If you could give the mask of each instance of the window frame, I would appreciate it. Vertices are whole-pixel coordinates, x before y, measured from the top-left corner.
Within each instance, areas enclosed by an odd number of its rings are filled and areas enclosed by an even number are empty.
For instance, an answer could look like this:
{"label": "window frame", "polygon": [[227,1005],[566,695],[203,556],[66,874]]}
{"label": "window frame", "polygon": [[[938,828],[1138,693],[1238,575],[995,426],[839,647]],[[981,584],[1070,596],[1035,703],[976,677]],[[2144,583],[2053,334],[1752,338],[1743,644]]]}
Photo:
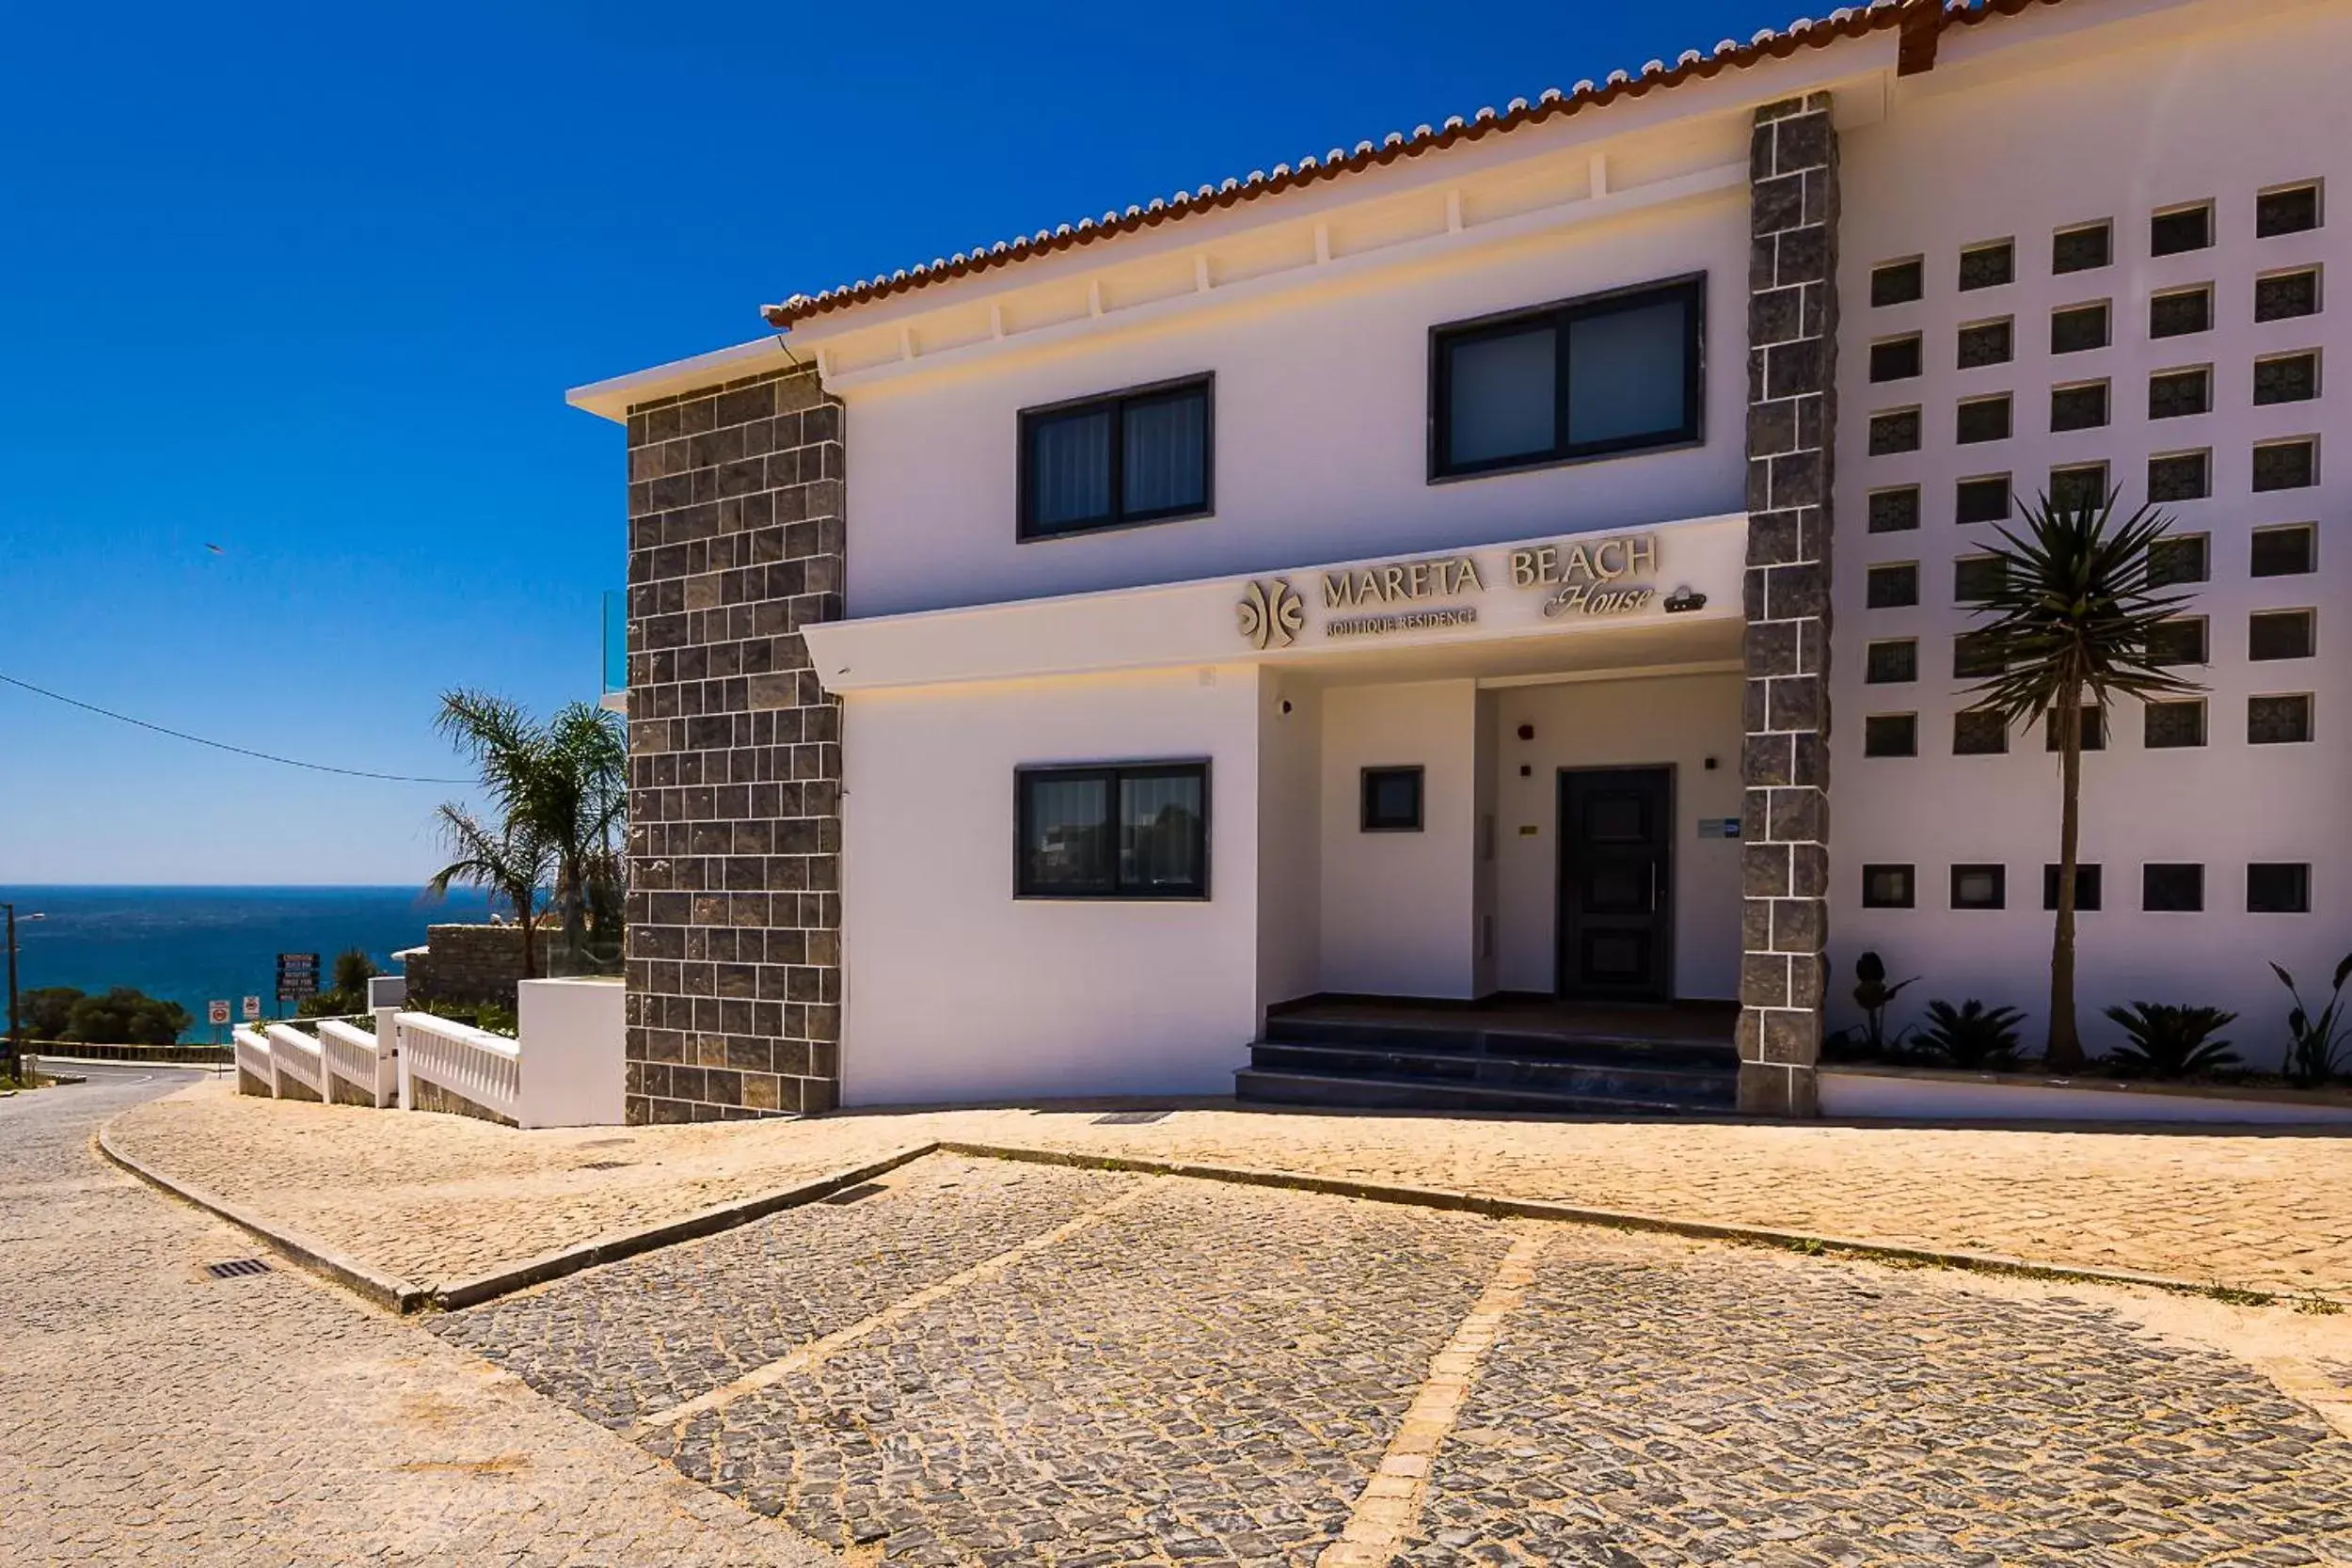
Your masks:
{"label": "window frame", "polygon": [[[1661,279],[1433,325],[1428,329],[1429,378],[1425,483],[1432,484],[1693,448],[1705,445],[1707,298],[1708,274],[1695,271]],[[1566,351],[1569,329],[1576,322],[1669,301],[1679,298],[1686,309],[1683,420],[1673,432],[1578,444],[1567,440],[1573,356]],[[1510,335],[1537,325],[1549,325],[1555,334],[1553,446],[1543,453],[1504,456],[1458,465],[1450,458],[1453,345]]]}
{"label": "window frame", "polygon": [[[1013,899],[1025,902],[1209,902],[1212,896],[1213,804],[1213,768],[1208,757],[1100,762],[1020,764],[1014,768]],[[1166,890],[1134,889],[1120,884],[1117,838],[1122,782],[1130,777],[1196,775],[1200,788],[1200,879],[1189,887]],[[1033,779],[1098,777],[1104,780],[1112,842],[1109,887],[1102,890],[1037,889],[1030,886],[1026,869],[1032,809],[1027,784]]]}
{"label": "window frame", "polygon": [[[2310,862],[2249,862],[2245,868],[2245,911],[2249,914],[2306,915],[2312,912],[2313,903],[2312,893],[2312,866]],[[2265,903],[2257,905],[2255,885],[2258,873],[2277,871],[2299,873],[2295,890],[2298,896],[2293,904]]]}
{"label": "window frame", "polygon": [[[1915,864],[1897,863],[1866,863],[1862,868],[1861,907],[1865,909],[1913,909],[1916,906],[1917,883]],[[1873,877],[1899,873],[1902,880],[1902,895],[1899,899],[1873,897]]]}
{"label": "window frame", "polygon": [[[1362,767],[1359,771],[1359,833],[1418,833],[1425,831],[1426,805],[1425,795],[1425,767],[1422,765],[1375,765]],[[1414,782],[1413,811],[1410,822],[1375,821],[1374,811],[1375,779],[1388,776],[1409,776]]]}
{"label": "window frame", "polygon": [[[1216,372],[1208,371],[1019,409],[1016,416],[1016,544],[1042,543],[1216,515]],[[1200,504],[1128,513],[1124,507],[1125,447],[1125,411],[1128,404],[1156,401],[1198,388],[1203,403],[1202,498]],[[1041,530],[1034,516],[1032,433],[1038,422],[1101,408],[1109,411],[1112,420],[1109,487],[1112,509],[1107,520]]]}
{"label": "window frame", "polygon": [[[2140,912],[2171,914],[2202,913],[2206,911],[2207,876],[2205,863],[2167,863],[2151,862],[2142,863]],[[2154,879],[2161,873],[2194,872],[2195,891],[2193,904],[2157,903],[2153,896],[2155,885]]]}
{"label": "window frame", "polygon": [[[2006,910],[2006,864],[1998,863],[1953,863],[1948,865],[1948,908],[1955,912],[1992,912]],[[1994,894],[1992,901],[1984,903],[1963,902],[1961,897],[1963,878],[1987,873],[1994,878]]]}

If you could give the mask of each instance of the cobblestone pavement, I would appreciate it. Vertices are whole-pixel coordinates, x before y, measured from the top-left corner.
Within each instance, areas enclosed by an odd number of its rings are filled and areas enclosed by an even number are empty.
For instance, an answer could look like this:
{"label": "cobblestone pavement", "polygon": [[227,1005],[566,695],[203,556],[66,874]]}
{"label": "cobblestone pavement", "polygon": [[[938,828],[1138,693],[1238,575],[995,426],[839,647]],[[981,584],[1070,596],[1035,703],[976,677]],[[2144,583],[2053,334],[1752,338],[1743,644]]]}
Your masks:
{"label": "cobblestone pavement", "polygon": [[1812,1124],[1534,1121],[1183,1108],[1152,1124],[1098,1125],[1098,1110],[998,1110],[850,1116],[807,1121],[517,1132],[458,1117],[264,1101],[208,1085],[121,1117],[113,1132],[135,1156],[329,1243],[378,1270],[422,1283],[459,1278],[590,1239],[790,1186],[940,1138],[1307,1173],[2102,1268],[2284,1292],[2324,1291],[2352,1300],[2352,1135],[1961,1130]]}
{"label": "cobblestone pavement", "polygon": [[1148,1179],[936,1156],[825,1202],[789,1210],[709,1239],[647,1253],[553,1285],[432,1320],[435,1332],[521,1375],[532,1386],[617,1429],[710,1390],[1058,1225]]}
{"label": "cobblestone pavement", "polygon": [[648,1440],[685,1470],[832,1544],[882,1536],[889,1560],[917,1564],[1308,1563],[1340,1530],[1418,1386],[1509,1243],[1503,1227],[1467,1217],[1335,1198],[1165,1180],[1141,1203],[811,1368]]}
{"label": "cobblestone pavement", "polygon": [[89,1083],[0,1101],[0,1295],[8,1323],[0,1374],[0,1564],[458,1564],[738,1565],[821,1563],[822,1554],[476,1361],[328,1288],[284,1270],[215,1280],[204,1266],[254,1254],[251,1239],[159,1195],[98,1159],[87,1146],[95,1123],[169,1085],[96,1069]]}
{"label": "cobblestone pavement", "polygon": [[1421,1534],[1402,1560],[1422,1568],[1464,1564],[1852,1563],[2284,1564],[2352,1560],[2352,1446],[2241,1361],[2212,1350],[2156,1343],[2113,1313],[2046,1287],[2023,1301],[1986,1296],[1940,1273],[1915,1274],[1583,1232],[1554,1246],[1496,1344],[1433,1469]]}

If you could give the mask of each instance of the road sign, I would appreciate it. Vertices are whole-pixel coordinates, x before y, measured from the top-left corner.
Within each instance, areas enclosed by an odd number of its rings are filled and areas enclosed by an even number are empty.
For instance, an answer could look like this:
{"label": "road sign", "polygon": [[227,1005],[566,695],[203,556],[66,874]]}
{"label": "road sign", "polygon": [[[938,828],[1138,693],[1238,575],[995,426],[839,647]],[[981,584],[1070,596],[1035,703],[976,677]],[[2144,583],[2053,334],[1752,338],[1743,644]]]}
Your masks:
{"label": "road sign", "polygon": [[214,1026],[228,1025],[231,1020],[231,1009],[230,1003],[225,999],[208,1001],[208,1022]]}
{"label": "road sign", "polygon": [[278,955],[276,993],[278,1002],[298,1001],[316,995],[318,990],[318,973],[319,958],[317,954],[282,953]]}
{"label": "road sign", "polygon": [[262,1011],[262,999],[257,995],[246,995],[242,1000],[242,1016],[246,1022],[260,1021]]}

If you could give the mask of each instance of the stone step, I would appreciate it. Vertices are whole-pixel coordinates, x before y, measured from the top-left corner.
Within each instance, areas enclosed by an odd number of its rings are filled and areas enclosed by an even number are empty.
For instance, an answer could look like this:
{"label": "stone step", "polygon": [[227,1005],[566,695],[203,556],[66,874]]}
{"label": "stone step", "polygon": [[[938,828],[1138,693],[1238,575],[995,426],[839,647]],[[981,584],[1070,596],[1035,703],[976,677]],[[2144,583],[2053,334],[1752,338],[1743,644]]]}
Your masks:
{"label": "stone step", "polygon": [[1702,1066],[1686,1065],[1678,1059],[1663,1061],[1635,1050],[1569,1058],[1451,1051],[1391,1037],[1376,1044],[1324,1044],[1268,1039],[1253,1043],[1251,1067],[1256,1069],[1295,1076],[1426,1084],[1434,1087],[1534,1093],[1614,1101],[1653,1101],[1677,1106],[1708,1104],[1728,1109],[1736,1101],[1736,1069],[1728,1052]]}
{"label": "stone step", "polygon": [[1358,1047],[1421,1056],[1470,1056],[1613,1068],[1637,1066],[1644,1069],[1735,1071],[1736,1053],[1727,1038],[1722,1044],[1658,1039],[1596,1031],[1536,1032],[1519,1029],[1484,1027],[1473,1019],[1435,1015],[1427,1021],[1360,1022],[1277,1014],[1266,1020],[1263,1043],[1306,1046]]}
{"label": "stone step", "polygon": [[1662,1100],[1564,1094],[1425,1081],[1339,1076],[1264,1070],[1252,1067],[1236,1072],[1236,1097],[1245,1101],[1330,1107],[1479,1112],[1510,1112],[1603,1117],[1729,1117],[1731,1106],[1720,1101],[1680,1103]]}

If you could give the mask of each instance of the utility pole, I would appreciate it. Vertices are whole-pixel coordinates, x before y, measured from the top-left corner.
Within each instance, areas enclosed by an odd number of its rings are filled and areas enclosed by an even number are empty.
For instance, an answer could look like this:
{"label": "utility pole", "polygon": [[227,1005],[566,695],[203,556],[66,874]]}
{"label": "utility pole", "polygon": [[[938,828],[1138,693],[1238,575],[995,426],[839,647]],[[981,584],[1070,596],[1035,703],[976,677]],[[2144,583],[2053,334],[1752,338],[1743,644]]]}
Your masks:
{"label": "utility pole", "polygon": [[0,903],[0,910],[5,910],[8,984],[8,1023],[7,1077],[14,1082],[21,1076],[22,1059],[21,1022],[19,1005],[16,927],[16,906],[12,903]]}

